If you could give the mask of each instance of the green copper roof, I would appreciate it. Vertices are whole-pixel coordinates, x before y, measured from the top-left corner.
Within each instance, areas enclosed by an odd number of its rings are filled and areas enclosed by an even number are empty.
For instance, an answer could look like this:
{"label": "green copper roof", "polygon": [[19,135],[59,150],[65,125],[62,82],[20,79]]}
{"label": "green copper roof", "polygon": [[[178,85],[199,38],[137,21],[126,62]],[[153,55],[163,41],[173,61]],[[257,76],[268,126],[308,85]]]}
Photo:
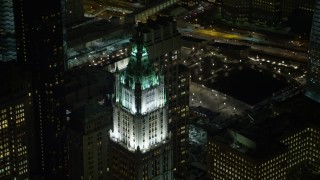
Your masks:
{"label": "green copper roof", "polygon": [[[136,57],[138,52],[137,50],[137,46],[138,45],[134,44],[131,49],[131,56],[132,56]],[[146,48],[143,46],[142,51],[142,57],[147,57],[148,55]]]}
{"label": "green copper roof", "polygon": [[153,68],[152,63],[150,62],[147,50],[144,46],[142,42],[140,42],[132,45],[130,59],[126,70],[122,73],[121,72],[120,79],[121,83],[130,87],[130,89],[134,89],[136,83],[140,83],[142,88],[143,89],[145,89],[155,86],[159,84],[159,76],[155,71]]}

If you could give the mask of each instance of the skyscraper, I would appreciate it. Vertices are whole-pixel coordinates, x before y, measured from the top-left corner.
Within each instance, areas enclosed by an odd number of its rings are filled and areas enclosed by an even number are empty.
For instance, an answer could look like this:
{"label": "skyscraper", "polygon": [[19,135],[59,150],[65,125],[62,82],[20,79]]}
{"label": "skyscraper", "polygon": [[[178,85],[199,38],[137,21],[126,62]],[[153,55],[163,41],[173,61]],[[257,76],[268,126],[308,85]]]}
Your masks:
{"label": "skyscraper", "polygon": [[307,75],[307,82],[305,91],[305,95],[314,100],[318,102],[320,102],[320,1],[318,0],[317,0],[315,5],[315,9],[314,13],[313,20],[310,37],[309,53],[309,57]]}
{"label": "skyscraper", "polygon": [[167,100],[164,83],[164,78],[162,71],[156,72],[153,67],[149,59],[148,54],[143,42],[143,37],[141,32],[136,32],[138,33],[133,44],[129,63],[125,71],[116,73],[115,94],[115,98],[113,116],[113,129],[110,134],[111,138],[111,168],[110,166],[111,179],[151,179],[155,178],[166,179],[173,179],[172,152],[171,148],[170,133],[168,130],[168,111]]}
{"label": "skyscraper", "polygon": [[33,156],[29,158],[33,161],[29,167],[29,173],[31,179],[39,175],[46,174],[46,179],[55,178],[54,175],[63,174],[66,164],[64,157],[65,151],[63,143],[64,139],[63,130],[64,132],[65,114],[63,92],[64,61],[66,44],[64,40],[65,30],[64,25],[65,0],[47,2],[39,0],[34,0],[30,1],[24,0],[10,0],[12,1],[1,0],[0,5],[0,61],[8,61],[15,60],[22,64],[26,65],[31,72],[32,89],[29,93],[33,103],[33,111],[34,119],[32,119],[32,128],[28,128],[30,135],[33,135],[34,142],[32,148]]}
{"label": "skyscraper", "polygon": [[[189,140],[188,136],[189,128],[188,124],[189,122],[189,82],[190,78],[188,69],[179,65],[179,62],[181,54],[181,36],[177,29],[176,21],[170,16],[158,16],[156,20],[149,19],[147,23],[139,23],[136,28],[136,32],[141,32],[144,36],[143,41],[152,62],[158,71],[162,68],[164,75],[165,87],[167,94],[168,105],[169,109],[168,112],[169,130],[172,134],[173,154],[173,164],[175,169],[174,173],[176,177],[184,179],[187,177],[188,167],[187,163],[188,159],[188,146]],[[133,40],[136,38],[133,35]]]}
{"label": "skyscraper", "polygon": [[[37,142],[38,167],[35,167],[32,175],[40,174],[44,174],[46,179],[56,179],[58,175],[65,176],[66,168],[66,161],[65,157],[66,151],[64,144],[65,139],[64,132],[66,120],[64,102],[64,72],[65,68],[64,64],[66,44],[65,42],[64,13],[65,0],[55,1],[42,1],[38,0],[28,1],[19,1],[19,6],[22,13],[20,18],[21,22],[19,25],[20,32],[24,36],[19,40],[23,48],[21,57],[32,71],[32,81],[33,91],[32,93],[34,105],[34,120]],[[35,11],[35,4],[38,8]]]}
{"label": "skyscraper", "polygon": [[29,138],[32,131],[32,109],[31,88],[30,75],[27,71],[16,64],[17,63],[6,62],[6,64],[0,62],[0,80],[1,84],[0,93],[0,162],[0,179],[24,179],[29,178],[30,170],[30,165],[33,161],[33,155],[32,157],[33,150],[31,145],[33,140]]}

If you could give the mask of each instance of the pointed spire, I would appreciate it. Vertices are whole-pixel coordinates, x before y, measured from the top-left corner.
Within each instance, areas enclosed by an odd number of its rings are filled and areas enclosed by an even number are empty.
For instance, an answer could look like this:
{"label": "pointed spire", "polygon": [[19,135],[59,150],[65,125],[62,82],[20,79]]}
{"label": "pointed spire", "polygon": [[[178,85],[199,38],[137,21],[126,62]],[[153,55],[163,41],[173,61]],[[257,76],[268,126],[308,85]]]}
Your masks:
{"label": "pointed spire", "polygon": [[116,65],[116,73],[120,72],[119,71],[118,65]]}
{"label": "pointed spire", "polygon": [[137,45],[137,68],[139,72],[140,72],[142,68],[141,67],[141,61],[143,50],[143,43],[142,39],[143,40],[141,32],[139,30],[138,35],[138,36],[136,40],[137,42],[136,41]]}

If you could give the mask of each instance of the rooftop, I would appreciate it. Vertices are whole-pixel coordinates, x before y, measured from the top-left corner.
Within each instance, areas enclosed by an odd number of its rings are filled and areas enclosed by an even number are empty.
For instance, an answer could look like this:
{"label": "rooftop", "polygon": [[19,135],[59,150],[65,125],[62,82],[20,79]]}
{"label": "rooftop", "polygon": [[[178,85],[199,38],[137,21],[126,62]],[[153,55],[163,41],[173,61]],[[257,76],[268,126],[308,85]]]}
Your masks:
{"label": "rooftop", "polygon": [[279,143],[282,138],[290,136],[295,132],[303,129],[307,127],[313,127],[320,128],[320,123],[319,119],[320,115],[320,104],[313,101],[301,93],[270,108],[251,117],[244,117],[228,128],[220,131],[213,130],[208,132],[209,136],[224,144],[225,144],[254,159],[260,159],[279,151],[284,150],[285,146]]}
{"label": "rooftop", "polygon": [[258,137],[259,135],[258,134],[258,130],[254,129],[248,130],[248,128],[246,132],[248,132],[253,133],[258,136],[252,139],[248,138],[245,133],[244,131],[240,132],[237,131],[232,129],[225,129],[219,132],[218,130],[218,134],[214,136],[214,139],[238,151],[239,152],[244,154],[250,158],[255,161],[260,161],[265,159],[276,154],[285,152],[286,148],[286,146],[270,138],[264,138]]}
{"label": "rooftop", "polygon": [[276,75],[276,77],[271,73],[267,71],[261,70],[262,71],[255,70],[249,67],[247,67],[240,70],[239,69],[235,69],[229,72],[229,75],[226,77],[223,75],[219,77],[222,77],[215,82],[208,85],[210,88],[226,94],[247,104],[253,106],[259,103],[272,96],[272,94],[277,92],[289,86],[288,82],[287,82],[286,78],[280,75]]}
{"label": "rooftop", "polygon": [[120,29],[122,29],[120,25],[114,25],[110,24],[110,22],[106,20],[98,20],[100,21],[95,20],[92,20],[88,21],[82,25],[75,28],[71,28],[67,30],[68,42],[68,47],[71,47],[98,39],[107,36],[111,33]]}

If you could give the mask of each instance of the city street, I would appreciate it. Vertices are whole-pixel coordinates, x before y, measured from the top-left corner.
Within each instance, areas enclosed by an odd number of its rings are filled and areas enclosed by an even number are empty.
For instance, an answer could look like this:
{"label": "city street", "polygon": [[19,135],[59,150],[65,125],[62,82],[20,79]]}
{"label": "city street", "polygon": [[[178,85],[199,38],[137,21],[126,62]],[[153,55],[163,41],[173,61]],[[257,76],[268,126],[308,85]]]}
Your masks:
{"label": "city street", "polygon": [[[276,42],[268,41],[264,40],[259,36],[243,35],[235,33],[232,33],[221,31],[206,29],[200,29],[194,28],[194,26],[190,24],[189,27],[179,28],[182,35],[195,37],[203,39],[212,40],[216,42],[220,42],[225,43],[237,45],[245,45],[250,46],[252,50],[262,53],[266,53],[272,55],[295,60],[296,61],[306,62],[308,56],[305,48],[299,47],[290,47],[287,40],[280,43],[278,39]],[[296,49],[299,51],[294,51],[291,49]],[[284,45],[280,48],[281,43]],[[275,47],[275,43],[277,46]]]}

